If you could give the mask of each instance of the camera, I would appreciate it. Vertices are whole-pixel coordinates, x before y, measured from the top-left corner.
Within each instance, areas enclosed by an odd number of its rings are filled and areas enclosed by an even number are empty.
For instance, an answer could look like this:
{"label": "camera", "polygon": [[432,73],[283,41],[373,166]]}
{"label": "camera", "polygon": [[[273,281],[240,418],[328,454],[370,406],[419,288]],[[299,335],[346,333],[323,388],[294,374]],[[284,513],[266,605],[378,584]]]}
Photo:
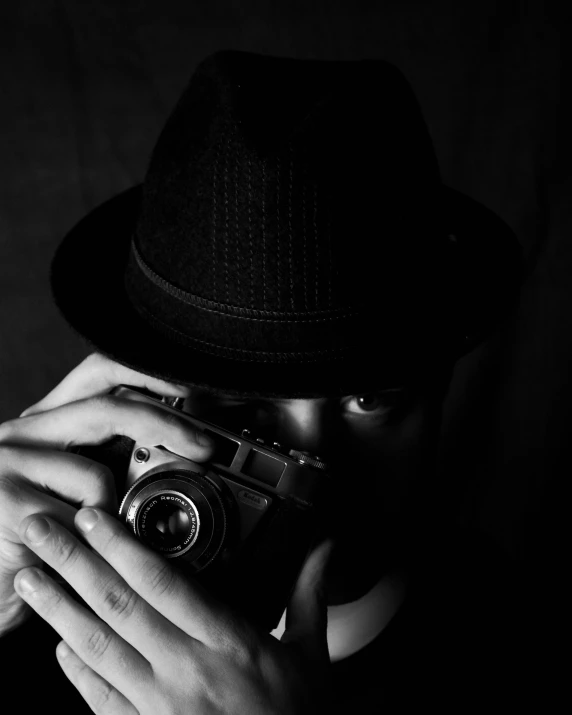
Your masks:
{"label": "camera", "polygon": [[212,458],[207,464],[194,462],[171,452],[161,445],[139,444],[126,437],[116,437],[105,445],[75,448],[76,452],[107,465],[114,473],[120,499],[119,518],[142,542],[171,560],[174,568],[194,578],[222,600],[234,606],[256,624],[269,631],[278,625],[303,564],[318,535],[319,511],[328,487],[327,466],[320,458],[273,443],[268,445],[245,429],[237,435],[180,410],[180,399],[160,397],[128,386],[119,386],[110,393],[122,398],[156,405],[177,415],[208,435],[215,444]]}

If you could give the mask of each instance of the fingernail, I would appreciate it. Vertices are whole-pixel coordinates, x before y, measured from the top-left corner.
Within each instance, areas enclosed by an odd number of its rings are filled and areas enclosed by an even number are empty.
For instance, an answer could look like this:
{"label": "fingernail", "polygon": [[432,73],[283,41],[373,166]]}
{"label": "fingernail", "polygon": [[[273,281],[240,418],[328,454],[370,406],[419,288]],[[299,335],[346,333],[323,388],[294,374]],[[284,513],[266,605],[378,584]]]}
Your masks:
{"label": "fingernail", "polygon": [[36,569],[27,570],[18,580],[17,585],[18,590],[24,593],[31,593],[39,588],[42,583],[42,578]]}
{"label": "fingernail", "polygon": [[58,645],[56,649],[56,652],[57,656],[63,659],[67,657],[71,652],[70,648],[65,641],[61,641]]}
{"label": "fingernail", "polygon": [[39,544],[46,539],[50,532],[50,525],[45,518],[39,517],[30,523],[26,530],[25,534],[28,541],[33,544]]}
{"label": "fingernail", "polygon": [[84,532],[88,532],[94,527],[98,520],[98,514],[94,509],[88,508],[86,509],[82,509],[77,513],[76,518],[76,523],[79,528]]}

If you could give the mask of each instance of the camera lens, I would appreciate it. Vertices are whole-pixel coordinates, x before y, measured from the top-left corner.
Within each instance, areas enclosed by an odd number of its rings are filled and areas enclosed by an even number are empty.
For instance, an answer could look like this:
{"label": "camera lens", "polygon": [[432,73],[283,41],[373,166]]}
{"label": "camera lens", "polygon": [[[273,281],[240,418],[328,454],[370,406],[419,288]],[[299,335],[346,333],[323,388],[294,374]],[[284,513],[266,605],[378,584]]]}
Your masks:
{"label": "camera lens", "polygon": [[234,510],[233,501],[225,495],[224,484],[220,484],[213,478],[184,469],[174,469],[150,472],[142,476],[130,487],[120,506],[119,515],[142,541],[168,558],[184,558],[186,567],[198,572],[212,562],[223,546],[229,532],[229,518]]}
{"label": "camera lens", "polygon": [[175,491],[171,489],[165,489],[152,494],[139,508],[137,523],[138,530],[142,534],[149,545],[161,551],[165,554],[186,551],[195,543],[199,533],[200,518],[195,504],[189,496],[181,491]]}
{"label": "camera lens", "polygon": [[190,520],[184,511],[171,505],[163,505],[162,512],[158,517],[155,526],[156,530],[166,539],[170,537],[176,540],[181,536],[189,531]]}

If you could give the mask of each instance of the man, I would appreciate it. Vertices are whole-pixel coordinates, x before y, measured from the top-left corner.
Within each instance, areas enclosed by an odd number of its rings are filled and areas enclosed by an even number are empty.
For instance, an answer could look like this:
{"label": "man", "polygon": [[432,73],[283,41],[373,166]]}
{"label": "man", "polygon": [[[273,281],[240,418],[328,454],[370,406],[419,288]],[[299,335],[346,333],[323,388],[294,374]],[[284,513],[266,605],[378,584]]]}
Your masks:
{"label": "man", "polygon": [[[302,61],[230,51],[216,53],[200,64],[158,140],[144,181],[93,211],[69,233],[57,252],[52,273],[53,294],[66,319],[96,350],[44,399],[1,427],[1,641],[10,682],[32,682],[43,673],[60,679],[56,692],[39,691],[38,706],[51,697],[60,712],[92,710],[99,713],[290,713],[418,706],[428,702],[458,712],[467,709],[457,698],[485,699],[506,680],[503,661],[515,634],[515,604],[502,561],[446,531],[434,461],[441,407],[455,361],[483,340],[517,295],[520,268],[518,244],[510,229],[486,208],[441,184],[436,158],[416,100],[401,73],[384,61],[338,62]],[[270,635],[191,578],[181,578],[164,558],[130,534],[117,519],[116,473],[69,447],[104,444],[119,434],[201,463],[208,463],[214,446],[182,419],[157,407],[109,395],[121,384],[184,400],[184,411],[239,434],[244,427],[268,443],[277,442],[327,461],[329,486],[323,528],[297,580],[284,620]],[[53,570],[33,587],[29,578],[44,563]],[[65,689],[60,667],[77,691]],[[495,580],[494,599],[482,585]],[[72,597],[66,583],[87,607]]]}

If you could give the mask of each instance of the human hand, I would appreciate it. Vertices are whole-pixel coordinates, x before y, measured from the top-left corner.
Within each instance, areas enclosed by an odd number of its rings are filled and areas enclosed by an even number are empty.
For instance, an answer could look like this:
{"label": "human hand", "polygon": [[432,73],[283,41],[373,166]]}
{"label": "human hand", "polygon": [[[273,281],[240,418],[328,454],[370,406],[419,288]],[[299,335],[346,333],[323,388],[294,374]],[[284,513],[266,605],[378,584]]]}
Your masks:
{"label": "human hand", "polygon": [[188,395],[188,389],[140,374],[95,353],[84,361],[41,401],[24,412],[21,417],[0,425],[0,635],[18,625],[30,613],[26,604],[14,590],[13,584],[16,573],[24,567],[35,565],[42,567],[42,561],[20,538],[18,530],[21,521],[30,514],[44,514],[69,529],[74,531],[74,517],[78,507],[93,506],[114,514],[118,511],[117,494],[113,476],[109,469],[85,457],[63,451],[74,445],[101,444],[114,435],[124,435],[144,443],[160,443],[178,454],[200,462],[209,459],[212,449],[198,442],[199,436],[189,423],[170,414],[160,408],[115,397],[108,394],[111,389],[121,384],[144,387],[165,396],[182,397]]}
{"label": "human hand", "polygon": [[[75,523],[91,550],[67,529],[50,517],[45,520],[50,529],[42,540],[31,542],[26,531],[40,514],[25,516],[17,530],[23,543],[64,578],[94,612],[78,604],[61,586],[37,569],[26,568],[15,577],[14,587],[34,610],[64,638],[56,650],[63,671],[93,711],[105,715],[205,714],[278,715],[313,713],[329,707],[329,662],[326,633],[327,609],[323,593],[323,575],[331,544],[326,542],[313,551],[302,570],[287,611],[286,631],[281,641],[255,628],[229,607],[208,594],[201,585],[172,568],[169,561],[137,540],[120,522],[100,509],[82,509],[76,514]],[[40,579],[34,591],[24,592],[24,580],[33,573]],[[90,529],[87,518],[91,515],[98,517]]]}

